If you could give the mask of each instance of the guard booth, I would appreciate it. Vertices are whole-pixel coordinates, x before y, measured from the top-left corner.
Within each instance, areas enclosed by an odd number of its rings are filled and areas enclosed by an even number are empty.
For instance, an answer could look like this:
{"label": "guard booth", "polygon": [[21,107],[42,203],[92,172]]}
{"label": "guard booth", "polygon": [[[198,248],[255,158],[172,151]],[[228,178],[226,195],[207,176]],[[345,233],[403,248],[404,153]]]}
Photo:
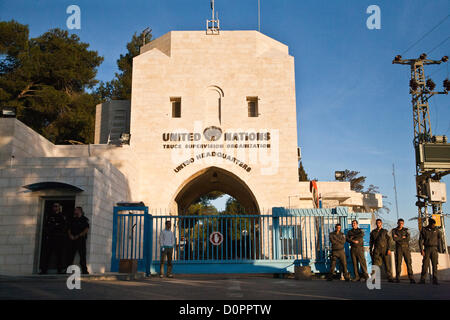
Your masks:
{"label": "guard booth", "polygon": [[[138,271],[153,274],[159,272],[161,249],[159,242],[159,236],[167,221],[171,221],[173,231],[175,235],[175,245],[173,257],[173,272],[180,274],[247,273],[289,273],[294,271],[294,261],[297,265],[310,266],[313,273],[325,273],[329,272],[331,247],[328,234],[333,231],[336,223],[340,223],[344,232],[351,228],[351,222],[354,218],[359,221],[359,225],[365,232],[364,246],[368,249],[369,243],[371,213],[349,213],[346,207],[339,207],[332,209],[296,209],[272,208],[272,214],[244,215],[229,214],[201,216],[153,216],[148,213],[148,207],[116,206],[114,212],[111,272],[119,271],[119,263],[121,259],[137,259]],[[350,255],[347,247],[347,253],[349,272],[353,271]],[[366,256],[369,272],[371,271],[371,260],[367,249]]]}

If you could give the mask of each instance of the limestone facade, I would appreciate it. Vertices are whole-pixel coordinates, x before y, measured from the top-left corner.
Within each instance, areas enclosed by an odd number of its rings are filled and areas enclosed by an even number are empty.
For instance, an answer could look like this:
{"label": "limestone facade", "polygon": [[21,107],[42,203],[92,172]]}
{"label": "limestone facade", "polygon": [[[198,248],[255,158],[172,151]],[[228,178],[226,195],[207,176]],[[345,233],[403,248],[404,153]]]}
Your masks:
{"label": "limestone facade", "polygon": [[[112,208],[118,201],[143,201],[151,210],[162,210],[173,215],[181,214],[191,202],[206,192],[217,190],[230,194],[243,203],[249,213],[256,214],[270,211],[272,207],[313,208],[314,204],[310,182],[298,182],[297,123],[294,62],[287,46],[256,31],[221,31],[219,35],[207,35],[201,31],[172,31],[141,48],[141,54],[134,58],[130,122],[114,118],[114,110],[128,110],[129,102],[112,101],[97,107],[95,145],[66,146],[54,145],[16,119],[0,119],[0,272],[32,273],[37,271],[43,203],[48,197],[72,196],[77,206],[83,206],[92,226],[88,238],[88,259],[90,271],[97,272],[109,271],[111,255],[112,221]],[[350,211],[371,211],[382,207],[381,195],[366,195],[351,191],[349,182],[316,182],[323,207],[348,206]],[[59,190],[32,192],[22,188],[29,184],[48,181],[66,183],[84,190],[78,193]],[[114,134],[119,135],[121,130],[131,133],[130,145],[106,145],[108,134],[115,128]]]}

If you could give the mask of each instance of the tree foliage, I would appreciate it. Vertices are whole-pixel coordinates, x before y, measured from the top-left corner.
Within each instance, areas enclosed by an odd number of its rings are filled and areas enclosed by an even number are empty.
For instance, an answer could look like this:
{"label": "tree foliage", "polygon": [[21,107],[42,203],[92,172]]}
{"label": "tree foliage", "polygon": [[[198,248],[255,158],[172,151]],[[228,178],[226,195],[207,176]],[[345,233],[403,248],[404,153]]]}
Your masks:
{"label": "tree foliage", "polygon": [[357,171],[353,171],[346,169],[344,172],[343,177],[339,180],[342,181],[346,181],[350,182],[351,191],[352,190],[353,190],[357,192],[363,192],[364,188],[364,185],[366,178],[365,176],[357,176],[361,173]]}
{"label": "tree foliage", "polygon": [[105,83],[101,82],[97,90],[98,94],[103,101],[108,100],[131,100],[132,77],[133,58],[140,54],[140,49],[143,43],[144,37],[146,44],[152,40],[152,36],[151,32],[143,32],[139,34],[135,33],[132,37],[131,41],[127,43],[127,53],[123,55],[117,60],[117,65],[120,72],[116,73],[114,79]]}
{"label": "tree foliage", "polygon": [[104,59],[95,51],[88,50],[89,44],[81,42],[79,36],[60,29],[52,29],[38,37],[30,39],[28,26],[13,21],[0,21],[0,105],[17,107],[17,118],[54,143],[63,144],[70,140],[74,140],[86,143],[93,142],[94,130],[95,106],[98,102],[97,98],[86,91],[93,88],[97,83],[96,77],[97,69]]}
{"label": "tree foliage", "polygon": [[301,161],[298,169],[299,179],[299,181],[309,181],[308,178],[308,177]]}
{"label": "tree foliage", "polygon": [[245,209],[235,198],[231,197],[228,200],[227,199],[225,211],[222,213],[227,214],[246,214]]}

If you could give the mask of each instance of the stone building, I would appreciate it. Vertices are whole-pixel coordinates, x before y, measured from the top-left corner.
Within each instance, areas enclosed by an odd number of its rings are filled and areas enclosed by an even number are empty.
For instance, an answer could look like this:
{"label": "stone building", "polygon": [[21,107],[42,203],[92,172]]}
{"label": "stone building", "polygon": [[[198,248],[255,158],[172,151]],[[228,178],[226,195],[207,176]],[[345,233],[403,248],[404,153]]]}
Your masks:
{"label": "stone building", "polygon": [[367,195],[351,191],[349,182],[317,182],[317,189],[311,187],[310,182],[299,182],[298,173],[297,122],[294,63],[287,46],[256,31],[222,31],[218,34],[208,34],[203,31],[172,31],[142,47],[140,55],[134,58],[132,93],[131,101],[112,101],[98,106],[94,145],[54,145],[16,119],[6,118],[0,119],[0,273],[32,273],[38,271],[43,213],[51,202],[58,201],[69,211],[75,206],[82,206],[91,222],[88,240],[88,266],[91,272],[104,272],[110,270],[113,206],[119,201],[143,201],[154,213],[159,210],[172,215],[182,214],[194,200],[211,191],[221,191],[235,197],[245,208],[247,213],[258,214],[270,211],[272,207],[315,208],[320,194],[323,208],[348,207],[348,211],[373,211],[382,207],[381,195]]}

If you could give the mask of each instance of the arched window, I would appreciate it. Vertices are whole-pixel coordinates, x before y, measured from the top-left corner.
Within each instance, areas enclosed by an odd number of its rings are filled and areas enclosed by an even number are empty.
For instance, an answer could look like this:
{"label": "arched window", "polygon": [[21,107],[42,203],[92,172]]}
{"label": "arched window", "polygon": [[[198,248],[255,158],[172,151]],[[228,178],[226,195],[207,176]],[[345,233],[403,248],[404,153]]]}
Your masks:
{"label": "arched window", "polygon": [[213,125],[217,120],[220,126],[222,119],[222,100],[224,96],[223,90],[217,86],[209,86],[207,90],[206,97],[206,111],[208,117],[208,121],[212,121],[207,125]]}

